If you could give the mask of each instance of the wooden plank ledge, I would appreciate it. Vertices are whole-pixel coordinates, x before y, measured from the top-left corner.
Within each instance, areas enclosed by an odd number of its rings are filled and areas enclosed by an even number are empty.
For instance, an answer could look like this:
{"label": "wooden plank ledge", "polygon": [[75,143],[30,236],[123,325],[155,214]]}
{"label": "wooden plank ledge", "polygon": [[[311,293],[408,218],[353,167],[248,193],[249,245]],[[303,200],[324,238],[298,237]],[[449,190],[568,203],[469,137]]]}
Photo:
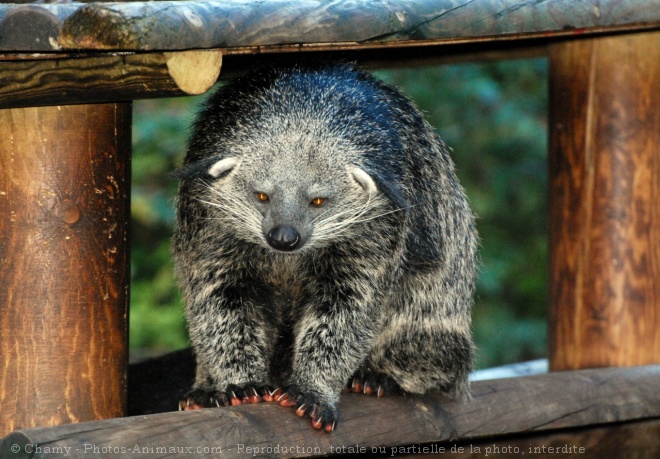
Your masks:
{"label": "wooden plank ledge", "polygon": [[0,37],[0,51],[125,50],[138,51],[204,48],[226,48],[228,54],[329,49],[342,49],[516,39],[536,37],[567,36],[618,31],[641,30],[660,27],[660,0],[586,0],[578,2],[566,0],[520,2],[516,0],[389,0],[375,2],[290,0],[235,0],[210,2],[164,1],[142,2],[0,5],[0,28],[7,32]]}
{"label": "wooden plank ledge", "polygon": [[[67,447],[75,454],[91,458],[114,457],[119,450],[130,454],[136,446],[150,452],[150,457],[189,457],[190,448],[219,452],[226,458],[251,456],[294,457],[347,453],[347,445],[364,447],[369,452],[374,448],[410,445],[426,445],[439,442],[491,439],[514,434],[550,433],[576,427],[617,425],[626,421],[650,420],[655,429],[660,415],[660,364],[639,367],[592,369],[472,383],[473,400],[466,402],[451,401],[440,395],[378,398],[353,394],[343,395],[340,408],[343,418],[333,434],[314,431],[308,421],[297,418],[292,411],[273,404],[262,404],[187,412],[164,413],[17,431],[7,436],[0,447],[0,457],[59,457]],[[31,445],[49,446],[37,453]]]}

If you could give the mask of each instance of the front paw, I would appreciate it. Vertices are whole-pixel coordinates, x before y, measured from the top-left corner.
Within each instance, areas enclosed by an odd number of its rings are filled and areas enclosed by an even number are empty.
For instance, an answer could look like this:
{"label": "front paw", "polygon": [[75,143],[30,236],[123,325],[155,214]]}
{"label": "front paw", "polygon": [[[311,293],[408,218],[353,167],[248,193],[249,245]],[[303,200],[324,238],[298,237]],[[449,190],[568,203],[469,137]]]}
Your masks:
{"label": "front paw", "polygon": [[184,399],[179,402],[179,411],[197,410],[204,408],[227,406],[235,406],[243,404],[256,403],[264,401],[272,401],[274,389],[270,385],[248,383],[244,385],[228,385],[224,391],[218,391],[214,389],[204,389],[200,388],[194,389],[187,393]]}
{"label": "front paw", "polygon": [[376,395],[378,398],[386,395],[403,393],[400,386],[387,374],[370,371],[358,371],[349,382],[347,386],[348,392],[358,393],[362,393],[366,395]]}
{"label": "front paw", "polygon": [[310,417],[313,428],[317,429],[323,429],[327,432],[332,432],[335,428],[338,420],[339,414],[334,404],[323,401],[318,394],[302,392],[296,385],[292,385],[283,389],[281,393],[277,394],[275,399],[281,406],[294,407],[297,415],[301,417]]}

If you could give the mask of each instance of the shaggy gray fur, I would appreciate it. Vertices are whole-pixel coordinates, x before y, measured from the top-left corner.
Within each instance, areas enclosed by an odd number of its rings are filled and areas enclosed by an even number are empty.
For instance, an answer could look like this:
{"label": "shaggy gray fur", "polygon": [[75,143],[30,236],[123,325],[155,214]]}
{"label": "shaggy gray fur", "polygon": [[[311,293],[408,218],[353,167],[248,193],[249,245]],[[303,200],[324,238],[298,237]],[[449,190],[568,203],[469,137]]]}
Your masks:
{"label": "shaggy gray fur", "polygon": [[184,165],[179,173],[178,220],[173,243],[178,276],[185,298],[189,332],[197,362],[197,378],[186,405],[198,407],[274,399],[310,417],[315,427],[333,430],[338,414],[336,408],[340,393],[347,384],[355,390],[379,393],[400,390],[415,394],[438,388],[452,396],[466,396],[473,352],[470,331],[477,239],[473,216],[445,145],[411,102],[391,87],[347,65],[297,66],[263,70],[224,86],[209,99],[195,122]]}

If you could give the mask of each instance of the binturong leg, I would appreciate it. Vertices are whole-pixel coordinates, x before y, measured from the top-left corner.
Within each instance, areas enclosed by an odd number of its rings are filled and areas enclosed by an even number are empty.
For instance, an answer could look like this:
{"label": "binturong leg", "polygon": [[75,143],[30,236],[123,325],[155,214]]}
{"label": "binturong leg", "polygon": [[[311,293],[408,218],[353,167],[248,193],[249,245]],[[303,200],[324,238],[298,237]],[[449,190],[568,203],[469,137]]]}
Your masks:
{"label": "binturong leg", "polygon": [[380,326],[380,314],[373,310],[381,304],[376,289],[366,287],[373,284],[373,277],[369,283],[357,272],[351,277],[343,276],[342,283],[333,278],[342,267],[338,261],[330,270],[327,278],[333,280],[327,283],[317,282],[308,298],[319,299],[318,303],[306,305],[306,313],[296,326],[292,372],[287,385],[277,399],[281,405],[295,407],[297,415],[310,417],[313,428],[334,431],[339,415],[337,408],[340,393],[366,357]]}
{"label": "binturong leg", "polygon": [[[214,288],[201,290],[198,297],[188,303],[187,316],[189,330],[197,361],[197,373],[193,388],[180,403],[180,409],[186,410],[209,407],[235,405],[264,401],[271,401],[274,388],[270,385],[268,367],[273,351],[274,328],[267,319],[267,309],[260,305],[258,298],[264,295],[253,288],[247,288],[235,284],[237,276],[226,282],[217,282]],[[248,281],[252,285],[259,285],[258,281]],[[212,292],[208,297],[204,297],[203,292]]]}

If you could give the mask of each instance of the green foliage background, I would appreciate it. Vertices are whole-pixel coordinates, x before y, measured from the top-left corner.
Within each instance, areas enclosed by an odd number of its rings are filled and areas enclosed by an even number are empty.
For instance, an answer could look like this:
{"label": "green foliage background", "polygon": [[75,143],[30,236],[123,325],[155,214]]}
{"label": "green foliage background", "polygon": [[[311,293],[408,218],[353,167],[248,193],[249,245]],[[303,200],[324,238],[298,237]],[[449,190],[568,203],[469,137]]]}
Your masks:
{"label": "green foliage background", "polygon": [[[547,344],[545,318],[547,287],[546,187],[547,179],[547,62],[543,59],[438,66],[375,72],[378,77],[401,88],[425,113],[447,144],[451,146],[458,173],[478,217],[478,228],[481,238],[481,268],[474,310],[474,334],[478,349],[478,367],[484,367],[545,356]],[[202,98],[196,97],[135,102],[134,111],[132,225],[132,271],[130,344],[132,349],[150,349],[158,351],[181,348],[187,345],[183,309],[173,276],[169,245],[174,217],[175,182],[168,175],[179,164],[184,153],[188,127]]]}

